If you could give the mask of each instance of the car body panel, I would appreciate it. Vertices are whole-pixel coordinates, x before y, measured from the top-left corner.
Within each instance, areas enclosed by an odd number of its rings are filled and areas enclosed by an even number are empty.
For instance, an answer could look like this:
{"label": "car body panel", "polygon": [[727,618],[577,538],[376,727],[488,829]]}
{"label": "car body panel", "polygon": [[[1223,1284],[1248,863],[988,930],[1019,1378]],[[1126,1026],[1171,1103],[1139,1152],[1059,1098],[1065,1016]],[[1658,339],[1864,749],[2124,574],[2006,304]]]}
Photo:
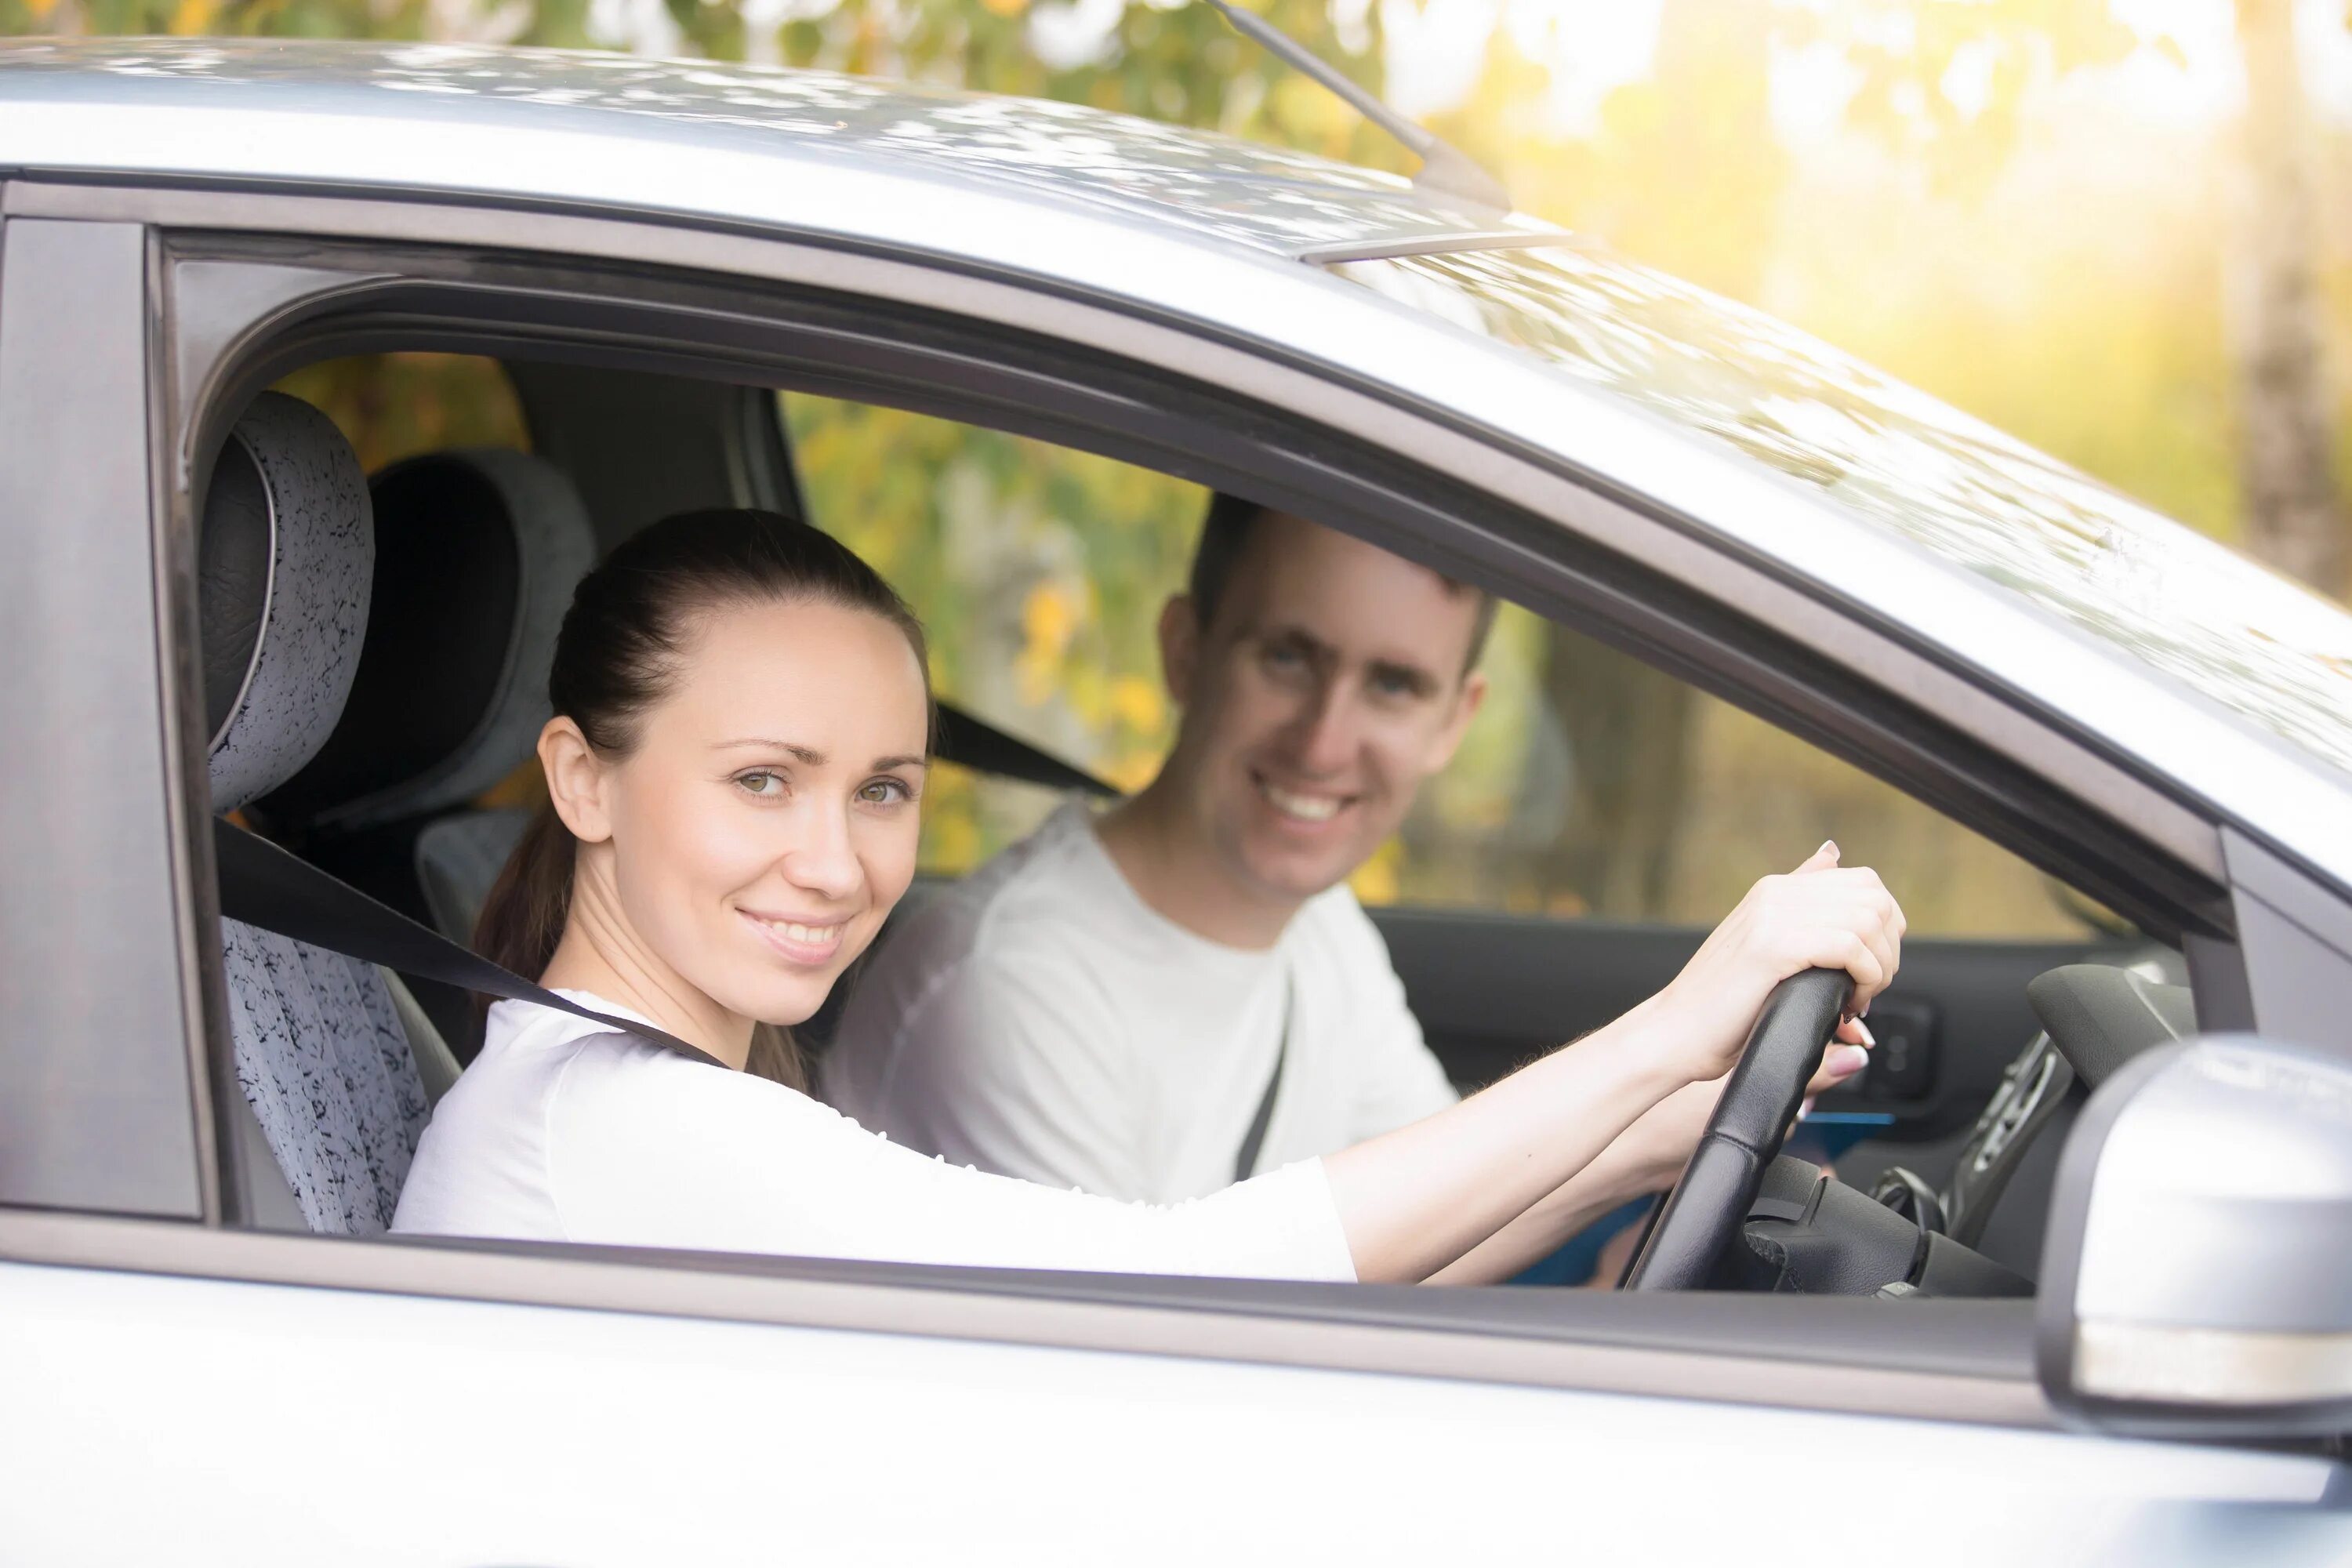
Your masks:
{"label": "car body panel", "polygon": [[[1556,1548],[1604,1560],[1720,1561],[1728,1548],[1754,1568],[1895,1551],[1921,1565],[2007,1560],[2147,1565],[2206,1560],[2183,1547],[2225,1527],[2239,1546],[2286,1520],[2314,1544],[2289,1564],[2352,1539],[2346,1515],[2311,1516],[2336,1468],[2320,1459],[1969,1426],[1312,1369],[0,1265],[0,1379],[14,1409],[62,1412],[64,1420],[0,1422],[0,1531],[30,1561],[723,1563],[816,1554],[831,1562],[1486,1560]],[[1916,1530],[1929,1497],[1999,1499],[1998,1506],[1938,1510],[1931,1536]],[[137,1466],[140,1508],[120,1506],[126,1462]]]}

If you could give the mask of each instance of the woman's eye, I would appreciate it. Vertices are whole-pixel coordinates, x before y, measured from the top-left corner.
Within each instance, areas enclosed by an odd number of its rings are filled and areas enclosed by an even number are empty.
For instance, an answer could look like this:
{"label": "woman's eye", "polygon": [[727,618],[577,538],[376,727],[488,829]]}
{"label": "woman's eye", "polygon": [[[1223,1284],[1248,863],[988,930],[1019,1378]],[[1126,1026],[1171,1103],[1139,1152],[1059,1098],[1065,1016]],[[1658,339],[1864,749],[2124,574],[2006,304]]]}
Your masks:
{"label": "woman's eye", "polygon": [[769,797],[779,795],[783,792],[783,782],[780,775],[771,772],[757,771],[737,775],[736,783],[748,793],[757,796]]}
{"label": "woman's eye", "polygon": [[890,778],[872,780],[861,787],[857,794],[857,799],[863,803],[873,805],[894,805],[912,799],[911,790],[901,781]]}

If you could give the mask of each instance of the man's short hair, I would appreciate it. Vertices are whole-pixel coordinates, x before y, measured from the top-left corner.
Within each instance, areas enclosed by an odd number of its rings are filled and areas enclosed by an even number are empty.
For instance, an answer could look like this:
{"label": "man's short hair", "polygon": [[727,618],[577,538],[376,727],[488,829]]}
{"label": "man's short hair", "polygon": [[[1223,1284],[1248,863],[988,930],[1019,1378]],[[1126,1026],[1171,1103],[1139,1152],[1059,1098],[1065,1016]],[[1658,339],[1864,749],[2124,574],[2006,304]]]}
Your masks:
{"label": "man's short hair", "polygon": [[[1199,624],[1205,629],[1213,621],[1223,590],[1255,526],[1272,510],[1255,501],[1223,491],[1213,495],[1191,567],[1189,592]],[[1479,663],[1496,615],[1499,603],[1491,593],[1433,571],[1448,593],[1475,595],[1476,614],[1463,671],[1465,675]]]}

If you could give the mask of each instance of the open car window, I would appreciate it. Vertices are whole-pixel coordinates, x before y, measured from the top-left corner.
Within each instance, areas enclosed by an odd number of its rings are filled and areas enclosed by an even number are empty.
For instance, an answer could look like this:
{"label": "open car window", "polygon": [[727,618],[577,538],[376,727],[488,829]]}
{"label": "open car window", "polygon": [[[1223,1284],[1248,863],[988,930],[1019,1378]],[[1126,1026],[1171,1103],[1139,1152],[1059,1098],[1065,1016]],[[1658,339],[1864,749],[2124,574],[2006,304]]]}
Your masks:
{"label": "open car window", "polygon": [[[1568,628],[1505,605],[1482,662],[1491,692],[1454,763],[1426,786],[1408,823],[1350,880],[1366,904],[1706,926],[1721,917],[1759,876],[1783,869],[1830,837],[1899,888],[1914,934],[2021,940],[2081,938],[2104,917],[2022,861],[1895,790],[1721,700]],[[784,394],[779,403],[809,515],[883,570],[925,619],[940,697],[1128,791],[1150,782],[1179,718],[1160,674],[1156,629],[1161,605],[1181,590],[1210,494],[1198,485],[1065,447],[921,415],[814,395]],[[968,872],[1033,829],[1054,805],[1050,791],[949,769],[926,803],[924,868],[943,877]]]}

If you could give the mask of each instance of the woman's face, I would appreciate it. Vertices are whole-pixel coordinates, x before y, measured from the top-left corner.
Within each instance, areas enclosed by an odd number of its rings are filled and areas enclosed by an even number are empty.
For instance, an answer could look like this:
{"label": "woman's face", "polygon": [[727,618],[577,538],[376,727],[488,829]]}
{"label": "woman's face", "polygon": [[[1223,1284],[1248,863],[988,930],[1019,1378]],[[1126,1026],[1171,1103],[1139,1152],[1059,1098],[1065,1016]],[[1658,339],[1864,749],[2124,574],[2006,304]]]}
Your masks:
{"label": "woman's face", "polygon": [[638,745],[623,759],[600,765],[596,790],[609,839],[587,851],[605,858],[630,934],[666,967],[731,1014],[761,1022],[796,1024],[815,1012],[845,966],[867,946],[914,875],[928,723],[927,689],[914,652],[900,629],[868,611],[803,602],[722,606],[702,615],[669,696],[642,718]]}

